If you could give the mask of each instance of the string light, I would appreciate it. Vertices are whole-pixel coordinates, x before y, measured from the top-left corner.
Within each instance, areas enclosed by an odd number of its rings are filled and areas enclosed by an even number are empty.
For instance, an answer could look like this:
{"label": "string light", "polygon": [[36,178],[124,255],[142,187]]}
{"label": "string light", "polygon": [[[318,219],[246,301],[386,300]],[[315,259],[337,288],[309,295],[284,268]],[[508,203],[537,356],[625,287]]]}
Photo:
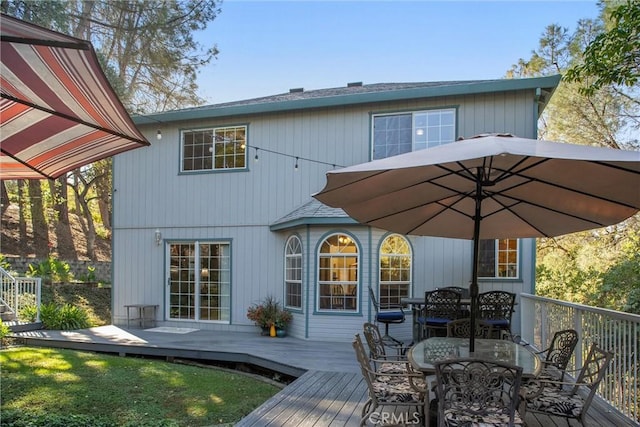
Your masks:
{"label": "string light", "polygon": [[162,134],[160,129],[158,129],[157,132],[156,136],[157,140],[161,140],[162,138]]}
{"label": "string light", "polygon": [[295,159],[295,164],[294,169],[299,169],[299,165],[300,161],[305,161],[313,163],[331,166],[335,169],[337,167],[344,167],[344,166],[333,163],[297,156],[268,149],[254,146],[247,144],[244,145],[248,148],[252,148],[256,150],[256,154],[254,158],[257,162],[258,154],[258,150],[262,150],[262,151],[286,157]]}
{"label": "string light", "polygon": [[260,149],[256,148],[256,152],[254,157],[254,161],[257,162],[259,161],[258,152],[258,150]]}

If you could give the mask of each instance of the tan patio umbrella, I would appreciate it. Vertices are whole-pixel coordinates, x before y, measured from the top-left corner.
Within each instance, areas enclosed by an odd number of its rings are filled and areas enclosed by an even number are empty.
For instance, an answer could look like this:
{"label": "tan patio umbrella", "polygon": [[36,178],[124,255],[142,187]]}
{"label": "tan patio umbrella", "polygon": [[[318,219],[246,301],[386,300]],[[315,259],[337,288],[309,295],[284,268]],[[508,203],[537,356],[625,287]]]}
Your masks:
{"label": "tan patio umbrella", "polygon": [[[471,331],[475,328],[478,288],[478,247],[480,239],[527,238],[554,236],[616,224],[628,218],[640,210],[640,152],[618,150],[520,138],[505,133],[479,136],[432,148],[404,154],[328,172],[326,187],[313,197],[330,206],[341,208],[358,222],[402,234],[469,239],[474,241],[471,292]],[[474,337],[471,333],[470,351],[474,351]]]}
{"label": "tan patio umbrella", "polygon": [[136,127],[105,77],[91,43],[40,27],[2,14],[0,18],[1,46],[0,87],[0,179],[31,179],[56,178],[69,171],[92,162],[132,149],[150,144]]}

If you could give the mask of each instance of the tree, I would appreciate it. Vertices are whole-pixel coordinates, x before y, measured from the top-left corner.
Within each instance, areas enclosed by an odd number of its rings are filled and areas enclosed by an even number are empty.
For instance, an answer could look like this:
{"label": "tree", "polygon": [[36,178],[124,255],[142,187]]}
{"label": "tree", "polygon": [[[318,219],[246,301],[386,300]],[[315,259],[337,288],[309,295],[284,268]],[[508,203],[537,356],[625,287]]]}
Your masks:
{"label": "tree", "polygon": [[583,55],[583,61],[574,65],[568,69],[564,79],[570,82],[589,82],[581,89],[584,94],[592,94],[596,91],[610,85],[625,86],[630,88],[636,85],[640,76],[640,2],[628,0],[616,7],[610,13],[610,24],[608,29],[596,37],[587,47]]}
{"label": "tree", "polygon": [[[637,78],[629,87],[621,88],[618,80],[604,81],[598,86],[593,85],[593,76],[567,71],[579,69],[590,70],[594,46],[621,21],[620,14],[629,9],[638,9],[626,1],[621,7],[618,3],[601,3],[601,16],[599,20],[583,19],[579,21],[576,31],[571,34],[555,25],[549,25],[541,37],[539,48],[534,51],[529,59],[521,59],[507,72],[507,76],[536,76],[554,73],[567,73],[556,90],[541,119],[540,134],[545,139],[629,149],[637,147],[637,136],[628,130],[637,124],[638,110],[637,93],[638,85]],[[546,296],[619,310],[637,310],[640,305],[640,283],[637,258],[630,255],[636,249],[640,227],[640,216],[636,215],[619,225],[550,239],[538,239],[536,292]],[[636,39],[629,44],[637,51],[637,24],[635,29]],[[622,32],[632,33],[631,29],[622,28]]]}
{"label": "tree", "polygon": [[[214,59],[218,52],[215,44],[204,46],[193,39],[193,32],[205,29],[215,18],[220,11],[218,4],[222,1],[208,0],[107,0],[103,1],[73,0],[49,1],[1,0],[0,7],[3,13],[92,42],[107,78],[129,112],[144,113],[159,111],[169,108],[182,108],[201,104],[203,100],[197,94],[196,76],[199,69]],[[65,186],[70,186],[78,197],[100,197],[98,205],[104,226],[109,227],[111,180],[110,159],[78,170],[60,180],[64,185],[56,188],[53,200],[66,203],[56,205],[57,217],[62,221],[68,216]],[[78,213],[84,213],[88,240],[95,240],[95,233],[89,208],[89,200],[75,199],[79,206]],[[59,227],[60,232],[65,233],[65,227]],[[85,184],[96,188],[85,188]]]}

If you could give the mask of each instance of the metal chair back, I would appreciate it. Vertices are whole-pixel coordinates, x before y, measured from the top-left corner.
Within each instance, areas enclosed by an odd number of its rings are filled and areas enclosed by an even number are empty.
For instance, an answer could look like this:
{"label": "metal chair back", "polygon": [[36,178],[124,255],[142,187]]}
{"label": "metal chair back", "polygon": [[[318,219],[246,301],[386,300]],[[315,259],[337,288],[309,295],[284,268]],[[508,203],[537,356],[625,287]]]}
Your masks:
{"label": "metal chair back", "polygon": [[484,425],[484,423],[495,425],[512,426],[523,423],[517,411],[519,400],[519,391],[522,374],[522,367],[500,362],[481,359],[463,358],[443,360],[434,364],[437,384],[438,414],[438,426],[443,427],[449,425]]}

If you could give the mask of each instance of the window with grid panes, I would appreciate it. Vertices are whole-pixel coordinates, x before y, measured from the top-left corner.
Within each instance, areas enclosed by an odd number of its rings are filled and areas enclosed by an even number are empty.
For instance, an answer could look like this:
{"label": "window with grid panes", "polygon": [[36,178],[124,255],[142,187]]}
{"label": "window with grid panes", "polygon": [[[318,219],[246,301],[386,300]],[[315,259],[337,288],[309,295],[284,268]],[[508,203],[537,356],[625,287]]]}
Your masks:
{"label": "window with grid panes", "polygon": [[182,172],[217,170],[234,170],[246,168],[246,160],[247,126],[234,126],[182,131]]}
{"label": "window with grid panes", "polygon": [[390,304],[397,305],[401,304],[401,299],[410,296],[411,283],[412,277],[412,256],[409,242],[403,236],[397,235],[391,235],[386,237],[381,246],[379,255],[380,263],[379,291],[378,295],[379,303],[383,306]]}
{"label": "window with grid panes", "polygon": [[498,239],[496,240],[481,240],[479,243],[479,256],[478,273],[479,277],[488,278],[519,278],[519,239]]}
{"label": "window with grid panes", "polygon": [[378,114],[373,116],[373,152],[372,159],[379,159],[449,143],[455,141],[455,133],[456,111],[452,108],[431,110],[392,114]]}
{"label": "window with grid panes", "polygon": [[318,256],[318,288],[316,306],[318,311],[348,311],[353,312],[358,310],[358,271],[359,255],[356,243],[348,236],[344,234],[335,234],[326,238],[320,246]]}
{"label": "window with grid panes", "polygon": [[285,306],[291,308],[298,309],[302,309],[302,243],[298,236],[291,236],[287,241],[285,251]]}

